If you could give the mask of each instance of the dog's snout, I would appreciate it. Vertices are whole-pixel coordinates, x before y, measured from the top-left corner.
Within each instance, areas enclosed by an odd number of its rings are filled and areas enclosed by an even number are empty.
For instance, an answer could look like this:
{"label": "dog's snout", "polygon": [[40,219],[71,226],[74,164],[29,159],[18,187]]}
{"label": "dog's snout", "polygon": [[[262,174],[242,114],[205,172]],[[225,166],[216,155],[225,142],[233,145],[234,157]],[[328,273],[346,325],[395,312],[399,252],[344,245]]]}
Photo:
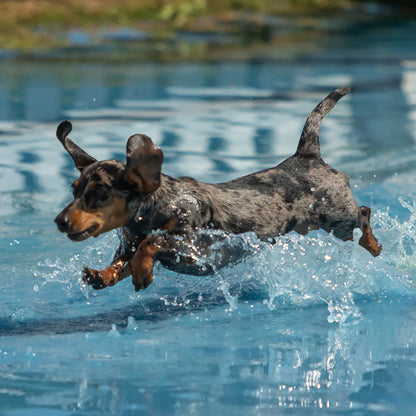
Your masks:
{"label": "dog's snout", "polygon": [[59,231],[64,232],[68,232],[70,228],[70,221],[67,215],[63,214],[65,215],[60,214],[54,220],[58,227]]}

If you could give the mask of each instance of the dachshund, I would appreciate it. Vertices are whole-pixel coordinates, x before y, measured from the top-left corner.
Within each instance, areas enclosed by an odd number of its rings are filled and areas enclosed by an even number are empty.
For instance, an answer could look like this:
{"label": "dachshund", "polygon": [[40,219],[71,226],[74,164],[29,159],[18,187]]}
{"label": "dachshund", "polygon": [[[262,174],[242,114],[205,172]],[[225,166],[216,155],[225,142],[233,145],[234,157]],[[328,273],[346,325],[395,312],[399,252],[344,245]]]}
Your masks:
{"label": "dachshund", "polygon": [[[157,259],[164,267],[183,273],[200,275],[212,273],[214,268],[224,267],[238,257],[238,250],[226,249],[227,239],[215,229],[232,234],[254,232],[260,240],[268,241],[291,231],[306,234],[311,230],[322,229],[342,240],[352,240],[354,228],[360,228],[363,233],[358,243],[374,256],[381,254],[381,246],[374,236],[370,224],[371,208],[357,205],[349,185],[349,177],[328,165],[320,156],[319,132],[322,120],[342,97],[349,92],[350,88],[341,88],[333,91],[315,107],[306,120],[295,154],[276,166],[223,183],[211,184],[200,182],[190,177],[171,177],[161,172],[164,156],[162,150],[146,135],[136,134],[127,139],[126,162],[115,160],[97,161],[67,137],[73,128],[69,121],[62,121],[57,128],[57,137],[73,160],[81,175],[72,185],[74,199],[55,219],[58,229],[74,241],[80,241],[118,228],[122,230],[121,243],[110,266],[102,270],[84,269],[82,279],[96,289],[112,286],[131,274],[135,290],[145,289],[152,281],[154,264]],[[225,249],[215,256],[214,265],[204,263],[219,241]]]}

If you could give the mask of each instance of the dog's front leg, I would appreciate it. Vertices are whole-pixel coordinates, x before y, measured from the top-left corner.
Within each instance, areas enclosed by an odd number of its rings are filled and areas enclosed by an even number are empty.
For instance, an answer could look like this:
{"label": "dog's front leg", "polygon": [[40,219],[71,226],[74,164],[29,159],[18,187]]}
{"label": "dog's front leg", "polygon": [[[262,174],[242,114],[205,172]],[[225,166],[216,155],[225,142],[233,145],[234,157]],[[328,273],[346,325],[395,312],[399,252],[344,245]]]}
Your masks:
{"label": "dog's front leg", "polygon": [[96,270],[88,267],[84,268],[82,277],[84,282],[90,285],[95,289],[102,289],[108,286],[112,286],[125,278],[131,274],[130,270],[129,263],[135,253],[135,248],[136,244],[134,242],[126,232],[123,232],[122,242],[116,252],[113,260],[110,266],[102,270]]}
{"label": "dog's front leg", "polygon": [[110,266],[102,270],[97,270],[90,268],[86,267],[83,271],[82,278],[84,282],[90,285],[95,289],[102,289],[108,286],[112,286],[126,277],[131,273],[128,266],[128,258],[122,257],[112,262]]}
{"label": "dog's front leg", "polygon": [[134,256],[130,262],[130,269],[132,276],[132,281],[136,291],[147,288],[153,280],[153,269],[156,255],[158,252],[167,248],[167,241],[165,235],[150,235],[142,241],[138,247]]}
{"label": "dog's front leg", "polygon": [[136,292],[147,287],[148,287],[153,280],[153,269],[155,260],[169,259],[170,261],[185,267],[196,264],[198,256],[198,249],[190,241],[190,235],[184,231],[180,233],[173,231],[162,231],[161,233],[151,234],[141,242],[137,249],[135,254],[130,263],[130,268]]}

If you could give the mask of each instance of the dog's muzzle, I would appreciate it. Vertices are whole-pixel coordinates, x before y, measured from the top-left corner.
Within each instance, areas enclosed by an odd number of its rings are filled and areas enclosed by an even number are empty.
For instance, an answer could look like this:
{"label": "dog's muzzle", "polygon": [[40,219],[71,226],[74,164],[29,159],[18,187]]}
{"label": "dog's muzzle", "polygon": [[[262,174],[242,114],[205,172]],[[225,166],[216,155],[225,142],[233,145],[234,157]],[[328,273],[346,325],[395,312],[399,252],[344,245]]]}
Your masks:
{"label": "dog's muzzle", "polygon": [[56,217],[54,221],[57,225],[59,231],[67,234],[68,238],[74,241],[81,241],[86,239],[92,235],[97,229],[99,227],[98,224],[95,224],[82,231],[78,232],[73,230],[71,221],[67,215],[61,213]]}

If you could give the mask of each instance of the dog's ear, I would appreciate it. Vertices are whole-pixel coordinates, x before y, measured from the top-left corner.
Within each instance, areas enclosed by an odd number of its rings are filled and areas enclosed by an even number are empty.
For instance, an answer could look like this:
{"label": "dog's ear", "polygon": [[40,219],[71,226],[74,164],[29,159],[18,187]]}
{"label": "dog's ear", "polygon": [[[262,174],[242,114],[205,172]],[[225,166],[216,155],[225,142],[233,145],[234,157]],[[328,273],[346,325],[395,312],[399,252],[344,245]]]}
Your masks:
{"label": "dog's ear", "polygon": [[96,159],[90,156],[67,137],[72,129],[72,124],[68,121],[62,121],[58,126],[56,131],[56,135],[58,139],[62,144],[74,161],[76,167],[81,171],[88,166],[96,161]]}
{"label": "dog's ear", "polygon": [[150,193],[155,191],[160,186],[161,176],[161,169],[164,157],[162,150],[152,142],[152,140],[146,135],[137,134],[132,136],[128,139],[126,151],[126,166],[125,179],[131,184],[141,193]]}

